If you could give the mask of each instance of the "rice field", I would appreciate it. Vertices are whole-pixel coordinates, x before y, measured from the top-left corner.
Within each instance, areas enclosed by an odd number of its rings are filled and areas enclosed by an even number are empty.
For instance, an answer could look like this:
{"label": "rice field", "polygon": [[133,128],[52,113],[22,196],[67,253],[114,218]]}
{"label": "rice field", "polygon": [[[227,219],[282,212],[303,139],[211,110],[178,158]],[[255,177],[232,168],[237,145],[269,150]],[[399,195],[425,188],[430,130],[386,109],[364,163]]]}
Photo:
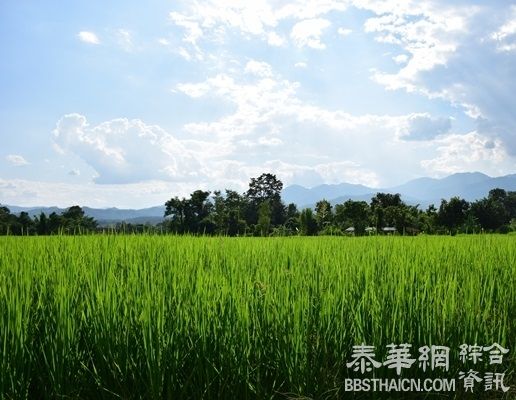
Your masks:
{"label": "rice field", "polygon": [[[461,343],[499,344],[511,350],[504,360],[505,384],[513,385],[503,398],[514,395],[516,328],[516,237],[496,235],[445,237],[325,237],[251,238],[101,235],[68,237],[0,237],[0,399],[101,399],[166,398],[217,399],[354,398],[343,390],[344,379],[357,376],[348,366],[354,345],[363,343],[376,346],[376,357],[384,358],[388,343],[411,343],[415,352],[422,345],[445,345],[453,349],[448,376],[457,377],[462,366],[457,357]],[[428,376],[415,366],[407,374],[411,377]],[[374,376],[392,376],[392,370],[377,369]],[[389,396],[360,394],[355,398],[385,398]],[[439,394],[439,398],[465,395],[459,391],[453,394]]]}

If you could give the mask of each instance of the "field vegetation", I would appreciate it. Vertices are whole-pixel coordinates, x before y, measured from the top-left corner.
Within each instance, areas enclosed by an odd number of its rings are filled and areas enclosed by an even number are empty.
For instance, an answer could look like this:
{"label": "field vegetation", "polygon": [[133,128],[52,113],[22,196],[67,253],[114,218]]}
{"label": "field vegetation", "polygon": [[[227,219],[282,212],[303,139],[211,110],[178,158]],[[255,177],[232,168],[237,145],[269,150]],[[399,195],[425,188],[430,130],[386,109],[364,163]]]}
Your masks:
{"label": "field vegetation", "polygon": [[[376,346],[377,359],[384,358],[388,343],[410,343],[415,351],[421,345],[446,345],[452,349],[449,376],[456,378],[463,367],[458,359],[459,346],[464,343],[488,345],[496,342],[511,350],[504,362],[505,383],[514,385],[516,292],[516,237],[504,235],[389,237],[328,237],[244,238],[131,235],[98,235],[90,236],[0,237],[0,398],[13,399],[35,398],[128,399],[136,398],[249,399],[300,397],[323,399],[352,397],[341,388],[344,378],[357,375],[347,367],[353,345],[364,343]],[[430,377],[415,366],[406,375],[410,377]],[[374,371],[375,376],[392,376],[391,372],[381,368]]]}

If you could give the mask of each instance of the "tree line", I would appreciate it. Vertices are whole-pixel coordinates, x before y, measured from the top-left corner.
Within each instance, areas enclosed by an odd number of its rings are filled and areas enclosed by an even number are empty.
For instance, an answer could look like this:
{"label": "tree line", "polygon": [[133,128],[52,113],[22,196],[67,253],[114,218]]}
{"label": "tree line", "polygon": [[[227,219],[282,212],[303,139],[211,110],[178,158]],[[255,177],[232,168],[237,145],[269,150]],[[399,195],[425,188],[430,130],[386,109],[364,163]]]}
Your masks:
{"label": "tree line", "polygon": [[[150,226],[119,223],[108,229],[115,232],[136,233],[146,232],[205,235],[244,236],[334,235],[399,234],[405,235],[426,234],[446,234],[492,232],[505,233],[516,230],[516,192],[492,189],[485,198],[472,202],[456,197],[441,200],[439,207],[431,205],[424,210],[417,205],[409,205],[402,201],[400,194],[378,193],[369,202],[349,200],[334,206],[326,199],[319,200],[313,208],[300,209],[293,203],[286,205],[281,198],[283,184],[274,174],[266,173],[250,180],[248,190],[242,193],[232,190],[210,192],[196,189],[188,198],[173,197],[165,203],[164,221],[158,225]],[[43,213],[31,219],[26,211],[18,215],[11,214],[8,208],[0,206],[0,234],[25,235],[73,234],[105,232],[107,228],[100,228],[94,219],[86,215],[80,206],[73,206],[61,214],[51,213],[48,217]]]}
{"label": "tree line", "polygon": [[92,233],[97,230],[98,223],[91,217],[86,216],[81,207],[77,206],[73,206],[60,214],[53,212],[48,216],[43,212],[38,216],[31,218],[27,212],[22,212],[18,215],[12,214],[8,208],[0,206],[0,235],[40,235],[63,234],[79,234]]}
{"label": "tree line", "polygon": [[458,197],[454,197],[448,200],[443,199],[438,208],[433,205],[422,211],[419,206],[409,205],[402,201],[400,194],[378,193],[369,202],[349,200],[334,206],[326,199],[319,200],[313,209],[305,208],[301,210],[293,203],[285,205],[281,198],[283,184],[275,175],[268,173],[251,179],[248,190],[241,194],[232,190],[216,191],[212,194],[208,191],[195,190],[188,199],[175,197],[166,202],[166,220],[164,224],[166,231],[178,233],[237,236],[238,235],[260,236],[279,235],[339,235],[348,234],[359,235],[379,233],[416,234],[420,233],[435,234],[447,234],[489,232],[507,233],[512,230],[516,232],[516,192],[507,192],[502,189],[492,189],[486,198],[471,203]]}

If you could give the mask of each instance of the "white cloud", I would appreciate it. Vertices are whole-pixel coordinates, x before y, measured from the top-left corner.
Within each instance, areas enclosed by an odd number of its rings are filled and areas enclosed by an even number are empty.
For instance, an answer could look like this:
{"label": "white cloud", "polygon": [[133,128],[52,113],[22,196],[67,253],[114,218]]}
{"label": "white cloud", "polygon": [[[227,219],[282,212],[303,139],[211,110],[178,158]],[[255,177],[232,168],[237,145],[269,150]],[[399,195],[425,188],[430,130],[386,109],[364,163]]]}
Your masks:
{"label": "white cloud", "polygon": [[[344,12],[349,5],[349,0],[314,0],[309,2],[297,0],[284,1],[280,2],[275,1],[259,0],[253,2],[222,0],[214,0],[207,2],[190,2],[183,12],[170,12],[170,19],[178,26],[183,28],[185,32],[184,39],[197,47],[201,39],[208,41],[223,43],[229,32],[238,32],[246,38],[255,37],[261,38],[271,46],[280,47],[286,45],[286,40],[278,27],[283,21],[289,24],[301,21],[316,21],[319,17],[335,11]],[[318,48],[323,44],[318,42],[316,37],[309,41]]]}
{"label": "white cloud", "polygon": [[202,175],[198,162],[195,158],[179,141],[159,127],[154,125],[148,125],[140,120],[116,119],[102,123],[96,126],[90,126],[84,116],[77,114],[69,114],[60,119],[54,131],[54,142],[63,151],[77,155],[96,171],[99,176],[94,180],[98,183],[129,183],[155,179],[178,181],[186,180],[195,181]]}
{"label": "white cloud", "polygon": [[393,61],[394,61],[398,64],[406,64],[409,59],[408,55],[404,54],[400,54],[398,55],[393,57]]}
{"label": "white cloud", "polygon": [[181,14],[176,12],[171,12],[169,15],[170,20],[175,24],[180,27],[184,28],[185,32],[183,39],[184,41],[195,45],[199,39],[203,36],[203,31],[201,28],[199,23],[195,21],[195,19]]}
{"label": "white cloud", "polygon": [[77,34],[77,35],[80,40],[86,43],[93,44],[97,45],[101,43],[98,37],[94,32],[86,31],[82,31]]}
{"label": "white cloud", "polygon": [[513,52],[516,48],[516,4],[509,7],[494,2],[479,5],[469,2],[450,3],[439,0],[425,2],[409,1],[384,5],[376,1],[362,1],[360,6],[369,9],[379,15],[366,21],[366,30],[375,34],[378,41],[397,46],[411,58],[395,72],[375,71],[373,78],[379,83],[392,90],[401,89],[422,94],[431,99],[441,99],[463,110],[465,115],[477,120],[477,131],[493,140],[500,140],[510,156],[516,155],[516,116],[511,112],[516,106],[514,74],[516,63]]}
{"label": "white cloud", "polygon": [[218,173],[215,179],[218,182],[223,182],[238,190],[245,190],[250,177],[258,176],[262,173],[267,171],[275,173],[280,180],[286,185],[294,183],[301,184],[307,187],[311,187],[325,183],[339,183],[346,182],[367,185],[373,187],[378,186],[379,178],[374,172],[366,170],[356,163],[344,161],[338,162],[323,163],[310,166],[308,165],[287,162],[277,159],[273,159],[265,162],[259,165],[251,165],[240,161],[228,160],[223,161],[216,165]]}
{"label": "white cloud", "polygon": [[449,133],[451,126],[451,119],[442,117],[436,118],[433,117],[427,113],[422,113],[418,114],[413,114],[407,117],[406,126],[401,126],[398,132],[400,140],[418,140],[422,141],[431,140],[438,136]]}
{"label": "white cloud", "polygon": [[377,41],[401,46],[410,56],[408,62],[402,69],[395,73],[377,72],[374,77],[376,81],[384,85],[389,89],[399,89],[403,88],[409,91],[417,90],[416,80],[421,73],[431,70],[438,66],[445,65],[457,48],[457,40],[454,36],[465,32],[465,16],[457,10],[443,10],[437,13],[421,4],[410,9],[406,14],[395,14],[393,10],[388,14],[368,19],[365,25],[366,32],[376,33]]}
{"label": "white cloud", "polygon": [[516,5],[512,5],[508,14],[509,16],[507,20],[503,24],[501,27],[491,34],[491,39],[495,41],[497,45],[497,50],[504,52],[512,52],[516,50]]}
{"label": "white cloud", "polygon": [[[184,47],[180,47],[177,49],[177,53],[183,58],[187,61],[191,61],[193,58],[193,57]],[[200,59],[202,59],[202,56],[200,56]]]}
{"label": "white cloud", "polygon": [[[380,184],[396,184],[424,171],[419,163],[426,156],[435,153],[437,146],[434,138],[446,136],[450,128],[450,118],[433,117],[429,114],[410,114],[398,116],[378,115],[353,115],[340,110],[330,110],[305,102],[298,97],[298,83],[283,79],[272,71],[272,77],[257,77],[251,81],[242,74],[242,79],[238,80],[227,74],[219,74],[202,82],[178,84],[178,90],[202,102],[203,97],[218,98],[233,105],[227,114],[213,120],[192,122],[184,125],[184,131],[199,138],[198,149],[205,147],[207,141],[213,143],[210,147],[214,157],[210,162],[208,170],[218,170],[217,160],[238,162],[240,171],[247,176],[267,165],[276,172],[281,171],[287,183],[310,184],[328,182],[350,181],[376,186]],[[376,171],[381,171],[383,175],[377,175]],[[380,148],[375,144],[382,142]]]}
{"label": "white cloud", "polygon": [[284,144],[282,140],[276,137],[267,137],[263,136],[258,139],[258,144],[266,146],[279,146],[283,144]]}
{"label": "white cloud", "polygon": [[160,38],[156,41],[160,44],[164,46],[168,46],[170,45],[170,41],[168,39],[164,38]]}
{"label": "white cloud", "polygon": [[371,187],[378,187],[380,184],[380,178],[377,173],[371,170],[364,168],[358,163],[346,161],[336,161],[325,164],[319,164],[315,166],[315,170],[320,174],[323,182],[336,184],[344,182],[355,184],[362,184]]}
{"label": "white cloud", "polygon": [[287,41],[284,37],[275,32],[269,32],[267,35],[267,43],[272,46],[276,47],[280,47],[285,45]]}
{"label": "white cloud", "polygon": [[177,90],[192,98],[198,98],[203,96],[207,94],[210,89],[210,85],[206,82],[204,83],[181,83],[177,85]]}
{"label": "white cloud", "polygon": [[297,68],[307,68],[307,66],[308,66],[306,62],[298,62],[293,65]]}
{"label": "white cloud", "polygon": [[321,18],[314,19],[309,19],[296,23],[293,27],[290,35],[295,44],[299,47],[305,47],[305,46],[316,49],[324,49],[326,46],[321,40],[324,30],[328,28],[331,24],[329,20]]}
{"label": "white cloud", "polygon": [[132,35],[128,30],[124,29],[118,29],[116,32],[116,36],[118,44],[123,50],[129,52],[133,51],[134,47],[134,45],[132,39]]}
{"label": "white cloud", "polygon": [[248,73],[252,74],[256,76],[264,78],[273,76],[271,67],[268,63],[261,61],[251,60],[246,64],[245,68],[245,72]]}
{"label": "white cloud", "polygon": [[337,31],[338,34],[344,37],[349,36],[353,31],[351,29],[340,27]]}
{"label": "white cloud", "polygon": [[23,156],[14,154],[9,154],[11,155],[7,155],[5,158],[11,165],[19,167],[20,166],[24,166],[29,164],[29,163]]}
{"label": "white cloud", "polygon": [[34,206],[49,205],[61,207],[68,207],[75,204],[86,206],[102,208],[115,206],[123,208],[138,208],[162,205],[173,196],[185,196],[197,189],[212,189],[211,186],[205,186],[199,182],[188,183],[161,181],[154,180],[141,183],[123,184],[111,184],[99,185],[92,182],[88,183],[62,183],[50,181],[42,181],[15,179],[6,180],[0,178],[0,203],[9,204],[15,204],[19,206]]}
{"label": "white cloud", "polygon": [[434,159],[423,160],[421,164],[431,176],[447,175],[458,172],[479,171],[495,176],[506,174],[514,165],[514,161],[509,158],[499,140],[494,141],[476,132],[471,132],[464,135],[450,135],[441,139],[436,142],[438,155]]}

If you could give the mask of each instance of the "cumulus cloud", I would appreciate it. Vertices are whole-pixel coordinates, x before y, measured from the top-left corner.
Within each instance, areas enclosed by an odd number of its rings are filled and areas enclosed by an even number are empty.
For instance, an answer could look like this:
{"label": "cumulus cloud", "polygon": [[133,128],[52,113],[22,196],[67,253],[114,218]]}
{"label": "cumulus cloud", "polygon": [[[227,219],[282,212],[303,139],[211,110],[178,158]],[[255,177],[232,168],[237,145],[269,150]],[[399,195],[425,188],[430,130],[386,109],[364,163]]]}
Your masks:
{"label": "cumulus cloud", "polygon": [[431,176],[440,175],[447,175],[459,172],[475,171],[479,170],[485,173],[495,176],[501,175],[508,172],[514,164],[507,156],[503,147],[500,141],[494,141],[474,131],[464,135],[449,135],[437,141],[437,157],[431,159],[423,160],[421,164]]}
{"label": "cumulus cloud", "polygon": [[516,83],[513,77],[516,70],[516,59],[513,52],[516,48],[516,5],[507,6],[498,3],[470,2],[453,3],[436,0],[425,2],[394,2],[390,4],[373,0],[354,2],[358,6],[372,11],[378,15],[369,19],[365,25],[366,31],[375,34],[376,40],[391,46],[397,46],[410,58],[396,72],[375,70],[373,78],[390,90],[404,90],[421,93],[431,99],[441,99],[463,110],[466,115],[478,121],[477,131],[492,140],[499,140],[511,158],[516,156],[516,115],[512,112],[516,107]]}
{"label": "cumulus cloud", "polygon": [[[349,0],[315,0],[307,2],[298,0],[279,2],[260,0],[249,2],[239,2],[223,0],[216,0],[208,2],[191,2],[182,13],[175,11],[169,14],[171,21],[177,26],[184,30],[184,40],[197,47],[201,40],[221,42],[227,36],[228,32],[237,32],[247,37],[258,37],[271,46],[278,47],[286,45],[287,41],[278,26],[283,22],[292,23],[305,22],[297,28],[294,35],[297,43],[305,41],[314,47],[320,48],[324,45],[318,39],[318,30],[324,29],[326,23],[319,21],[319,17],[335,11],[345,11],[349,5]],[[311,30],[311,39],[304,39],[307,29]]]}
{"label": "cumulus cloud", "polygon": [[251,60],[246,64],[245,68],[245,72],[248,73],[255,75],[259,77],[271,77],[272,75],[272,70],[271,66],[267,63],[262,61]]}
{"label": "cumulus cloud", "polygon": [[353,31],[351,29],[347,28],[340,27],[339,29],[338,27],[337,33],[343,37],[349,36]]}
{"label": "cumulus cloud", "polygon": [[[241,79],[225,74],[219,74],[200,82],[178,84],[176,90],[201,102],[203,98],[220,99],[233,105],[228,113],[220,117],[205,121],[187,123],[184,127],[185,132],[198,138],[196,145],[200,150],[206,145],[205,141],[212,141],[211,152],[221,160],[242,163],[237,169],[246,176],[252,176],[253,171],[262,169],[266,164],[286,178],[286,183],[312,184],[317,183],[347,181],[375,186],[382,184],[396,184],[405,179],[409,179],[419,170],[421,174],[426,170],[419,164],[421,160],[437,151],[436,139],[448,135],[451,127],[451,119],[444,117],[436,117],[426,113],[394,116],[384,115],[353,115],[340,110],[332,110],[316,106],[300,98],[298,92],[299,84],[285,79],[268,67],[264,69],[267,74],[252,74],[253,78],[249,78],[249,64],[243,68]],[[261,71],[259,63],[252,70]],[[211,164],[210,170],[221,170]],[[382,147],[374,146],[381,141]],[[380,176],[374,171],[382,171]]]}
{"label": "cumulus cloud", "polygon": [[293,27],[290,35],[295,44],[299,47],[308,47],[316,49],[324,49],[326,46],[321,40],[324,30],[328,28],[331,24],[329,20],[321,18],[316,18],[314,19],[309,19],[298,22]]}
{"label": "cumulus cloud", "polygon": [[409,59],[408,55],[404,54],[401,54],[393,57],[393,61],[394,61],[398,64],[406,64]]}
{"label": "cumulus cloud", "polygon": [[[466,17],[467,13],[447,7],[437,12],[425,3],[421,3],[407,10],[402,6],[393,8],[388,13],[368,19],[365,24],[366,32],[375,33],[377,41],[393,45],[398,45],[411,55],[410,59],[404,67],[395,73],[377,72],[374,77],[376,81],[391,89],[405,89],[409,91],[417,90],[416,80],[420,74],[446,64],[448,60],[455,51],[458,45],[458,36],[465,32]],[[378,8],[372,7],[372,10],[378,12]]]}
{"label": "cumulus cloud", "polygon": [[413,114],[408,117],[406,126],[402,127],[399,132],[401,140],[419,140],[424,141],[433,139],[438,136],[448,133],[451,128],[451,119],[449,118],[441,117],[435,118],[426,113],[422,114]]}
{"label": "cumulus cloud", "polygon": [[8,155],[4,158],[13,166],[18,166],[16,167],[28,165],[29,163],[23,156],[14,154],[9,154],[11,155]]}
{"label": "cumulus cloud", "polygon": [[100,44],[100,40],[97,35],[93,32],[89,31],[82,31],[77,34],[77,35],[79,39],[83,42],[96,45]]}
{"label": "cumulus cloud", "polygon": [[287,41],[286,40],[283,36],[275,32],[269,32],[267,35],[267,43],[271,46],[276,47],[280,47],[285,45]]}
{"label": "cumulus cloud", "polygon": [[127,183],[138,182],[153,179],[159,179],[177,181],[188,180],[197,181],[201,174],[198,161],[179,141],[159,127],[154,125],[148,125],[140,120],[116,119],[102,123],[96,126],[90,126],[85,117],[79,114],[68,114],[59,120],[54,131],[54,142],[63,152],[67,152],[77,155],[95,170],[99,176],[94,180],[98,183]]}

